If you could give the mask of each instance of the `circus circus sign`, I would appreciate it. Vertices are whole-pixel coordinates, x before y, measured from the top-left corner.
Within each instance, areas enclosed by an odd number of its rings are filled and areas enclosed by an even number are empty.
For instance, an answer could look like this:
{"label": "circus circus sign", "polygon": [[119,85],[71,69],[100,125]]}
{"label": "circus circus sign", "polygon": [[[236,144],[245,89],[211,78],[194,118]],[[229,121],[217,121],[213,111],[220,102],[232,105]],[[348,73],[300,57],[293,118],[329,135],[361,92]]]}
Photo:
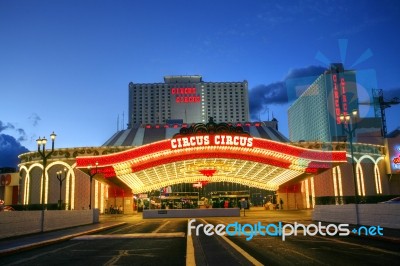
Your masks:
{"label": "circus circus sign", "polygon": [[248,148],[253,146],[253,138],[248,136],[231,135],[219,134],[213,135],[202,135],[179,137],[170,140],[171,145],[171,149],[183,148],[203,146],[227,146],[244,147],[248,147]]}
{"label": "circus circus sign", "polygon": [[213,119],[211,116],[209,119],[209,123],[205,124],[200,123],[192,125],[188,128],[182,128],[178,134],[174,135],[170,141],[171,149],[188,148],[192,147],[209,146],[221,146],[242,147],[249,148],[253,147],[253,137],[251,137],[249,133],[244,131],[242,127],[236,127],[230,124],[224,123],[220,123],[218,124],[214,123]]}

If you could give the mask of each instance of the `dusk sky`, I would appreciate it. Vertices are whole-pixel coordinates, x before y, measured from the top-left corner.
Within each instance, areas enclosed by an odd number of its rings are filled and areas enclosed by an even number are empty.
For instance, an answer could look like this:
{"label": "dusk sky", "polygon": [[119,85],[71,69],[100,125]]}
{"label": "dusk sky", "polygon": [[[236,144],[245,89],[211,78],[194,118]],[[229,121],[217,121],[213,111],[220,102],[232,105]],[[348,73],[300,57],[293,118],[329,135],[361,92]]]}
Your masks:
{"label": "dusk sky", "polygon": [[[38,1],[0,0],[0,87],[1,95],[0,122],[0,166],[9,166],[14,151],[36,150],[36,140],[39,136],[48,138],[52,130],[57,134],[56,148],[90,146],[101,146],[116,132],[118,116],[120,128],[127,123],[128,105],[128,82],[147,83],[162,82],[165,75],[202,75],[204,81],[213,82],[236,81],[248,80],[253,119],[266,120],[273,115],[279,122],[279,130],[288,137],[287,110],[292,100],[285,85],[289,79],[316,76],[331,63],[342,62],[346,69],[354,69],[360,73],[357,77],[361,100],[367,101],[372,88],[383,89],[385,98],[400,97],[400,2],[396,0],[364,1],[251,1],[207,1],[123,1],[79,0]],[[389,133],[400,126],[400,104],[386,110]],[[364,110],[363,115],[373,115],[370,110]]]}

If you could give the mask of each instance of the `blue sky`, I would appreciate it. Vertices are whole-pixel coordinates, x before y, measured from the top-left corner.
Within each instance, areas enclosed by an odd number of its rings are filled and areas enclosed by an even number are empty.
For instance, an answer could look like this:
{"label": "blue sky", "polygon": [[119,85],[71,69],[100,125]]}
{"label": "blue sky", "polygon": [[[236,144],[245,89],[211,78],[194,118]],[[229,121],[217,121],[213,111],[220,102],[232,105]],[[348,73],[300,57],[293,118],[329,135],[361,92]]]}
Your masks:
{"label": "blue sky", "polygon": [[[206,81],[248,81],[250,90],[284,81],[295,72],[308,73],[311,68],[326,67],[327,59],[331,62],[343,62],[346,68],[360,71],[361,88],[369,93],[373,85],[383,89],[387,99],[400,94],[400,35],[400,4],[397,0],[381,1],[226,1],[121,1],[74,1],[10,1],[0,0],[0,85],[2,104],[0,111],[0,153],[14,145],[33,150],[37,148],[35,140],[40,136],[48,136],[53,131],[57,133],[56,147],[100,146],[117,130],[117,117],[125,114],[125,125],[128,109],[128,82],[147,83],[162,82],[165,75],[199,74]],[[266,107],[279,121],[279,129],[287,136],[287,109],[290,103],[268,99],[259,114],[262,119],[267,119]],[[400,126],[397,116],[400,110],[400,105],[387,109],[389,132]],[[11,144],[4,136],[11,137],[16,141]]]}

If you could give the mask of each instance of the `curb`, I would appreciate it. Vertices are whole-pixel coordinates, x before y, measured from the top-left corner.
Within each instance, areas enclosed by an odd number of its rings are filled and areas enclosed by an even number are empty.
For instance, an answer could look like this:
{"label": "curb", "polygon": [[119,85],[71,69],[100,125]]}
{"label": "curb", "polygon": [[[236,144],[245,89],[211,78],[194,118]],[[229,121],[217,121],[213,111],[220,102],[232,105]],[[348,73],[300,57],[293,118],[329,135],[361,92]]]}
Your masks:
{"label": "curb", "polygon": [[127,223],[123,222],[120,222],[122,223],[119,223],[94,229],[88,230],[81,232],[73,234],[58,237],[51,239],[33,243],[7,249],[0,250],[0,257],[28,250],[53,244],[62,242],[82,235],[94,233],[113,228]]}

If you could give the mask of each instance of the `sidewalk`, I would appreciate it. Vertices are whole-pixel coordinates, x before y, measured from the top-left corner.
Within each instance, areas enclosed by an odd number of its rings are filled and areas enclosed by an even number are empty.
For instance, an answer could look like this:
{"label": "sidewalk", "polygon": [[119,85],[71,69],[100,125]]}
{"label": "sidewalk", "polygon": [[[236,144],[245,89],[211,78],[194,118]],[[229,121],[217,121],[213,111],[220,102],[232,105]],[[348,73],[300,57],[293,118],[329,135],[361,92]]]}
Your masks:
{"label": "sidewalk", "polygon": [[118,226],[126,223],[125,222],[117,221],[106,221],[98,223],[64,229],[48,232],[10,238],[4,239],[0,239],[0,257],[3,256],[21,251],[52,244],[64,241],[78,236],[97,232]]}

